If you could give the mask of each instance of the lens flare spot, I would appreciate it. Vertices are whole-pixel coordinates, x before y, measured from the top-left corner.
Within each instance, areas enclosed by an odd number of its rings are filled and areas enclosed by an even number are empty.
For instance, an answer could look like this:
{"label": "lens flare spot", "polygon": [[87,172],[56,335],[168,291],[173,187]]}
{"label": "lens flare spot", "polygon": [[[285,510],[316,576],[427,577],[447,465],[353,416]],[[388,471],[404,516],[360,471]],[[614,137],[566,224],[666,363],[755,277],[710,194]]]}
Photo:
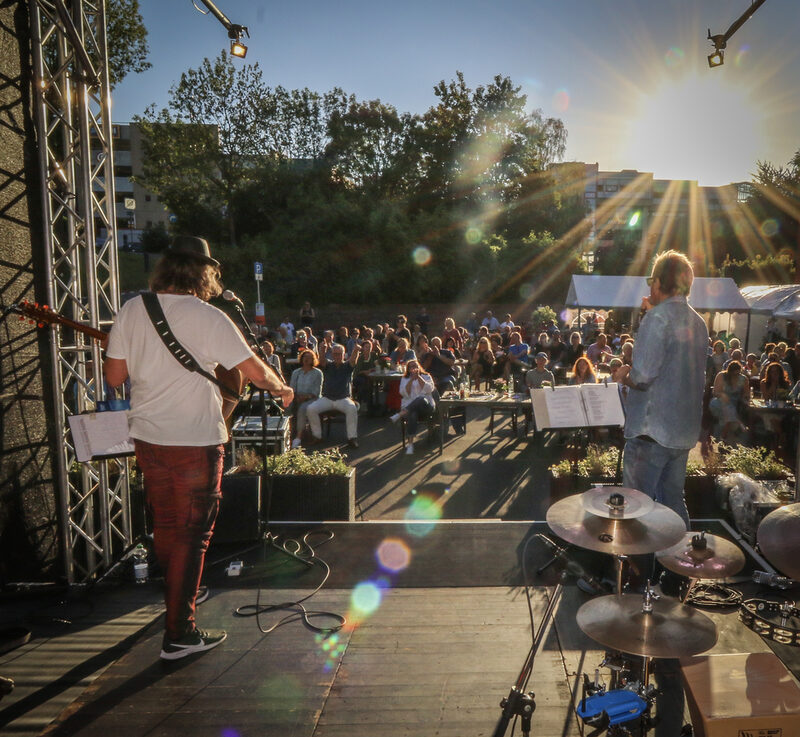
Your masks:
{"label": "lens flare spot", "polygon": [[395,573],[399,572],[406,569],[410,563],[411,553],[408,547],[402,540],[390,538],[386,538],[379,546],[376,552],[376,556],[379,563],[383,569]]}
{"label": "lens flare spot", "polygon": [[406,521],[414,524],[407,524],[407,531],[411,534],[417,537],[423,537],[433,530],[437,521],[442,517],[442,510],[436,502],[427,496],[422,495],[414,499],[407,511],[405,517]]}
{"label": "lens flare spot", "polygon": [[430,249],[426,246],[422,245],[418,245],[413,249],[412,258],[415,264],[419,266],[426,266],[430,264],[432,260],[432,254]]}
{"label": "lens flare spot", "polygon": [[[279,701],[286,706],[286,714],[290,714],[292,710],[298,707],[302,700],[302,688],[297,676],[285,674],[273,676],[264,681],[257,689],[258,696],[262,699]],[[223,732],[221,737],[239,737],[239,732],[228,728],[229,732]]]}
{"label": "lens flare spot", "polygon": [[562,323],[568,323],[571,317],[569,312],[565,308],[560,314],[560,318]]}
{"label": "lens flare spot", "polygon": [[518,292],[521,299],[526,300],[531,298],[534,292],[534,288],[532,284],[528,283],[524,283],[519,286]]}
{"label": "lens flare spot", "polygon": [[446,459],[442,464],[443,473],[450,474],[454,474],[459,472],[461,463],[460,464],[460,459],[456,458]]}
{"label": "lens flare spot", "polygon": [[416,495],[417,494],[417,490],[416,489],[412,489],[411,492],[412,496]]}
{"label": "lens flare spot", "polygon": [[570,97],[567,88],[558,88],[553,96],[552,104],[556,111],[562,113],[568,110],[570,103]]}
{"label": "lens flare spot", "polygon": [[481,229],[474,227],[470,227],[466,230],[465,237],[466,241],[471,245],[475,245],[479,243],[483,236]]}
{"label": "lens flare spot", "polygon": [[760,229],[763,236],[768,237],[772,237],[778,233],[779,229],[779,224],[777,220],[770,218],[762,222]]}
{"label": "lens flare spot", "polygon": [[747,64],[750,58],[750,49],[749,45],[743,45],[739,51],[736,55],[734,63],[736,67],[742,67]]}
{"label": "lens flare spot", "polygon": [[355,613],[362,617],[370,615],[375,612],[380,604],[382,596],[380,588],[373,582],[368,581],[357,584],[351,595],[351,606]]}
{"label": "lens flare spot", "polygon": [[667,66],[671,68],[679,66],[684,59],[685,53],[680,47],[672,46],[665,55],[665,62]]}
{"label": "lens flare spot", "polygon": [[225,727],[220,732],[220,737],[241,737],[241,734],[236,729],[229,727]]}
{"label": "lens flare spot", "polygon": [[641,215],[641,211],[635,211],[629,219],[628,224],[629,227],[635,227],[638,223]]}

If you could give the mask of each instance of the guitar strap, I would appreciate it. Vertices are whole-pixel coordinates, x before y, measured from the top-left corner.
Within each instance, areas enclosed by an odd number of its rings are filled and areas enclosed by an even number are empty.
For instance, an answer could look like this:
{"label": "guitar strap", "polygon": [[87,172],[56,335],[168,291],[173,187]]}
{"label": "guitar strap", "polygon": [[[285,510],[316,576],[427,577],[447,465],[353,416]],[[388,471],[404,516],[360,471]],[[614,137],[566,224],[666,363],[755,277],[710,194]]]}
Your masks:
{"label": "guitar strap", "polygon": [[157,296],[154,292],[145,292],[141,295],[146,309],[156,331],[169,351],[183,367],[189,371],[198,373],[219,387],[222,392],[235,399],[242,399],[237,393],[220,381],[217,377],[203,369],[192,355],[184,349],[172,332],[164,314]]}

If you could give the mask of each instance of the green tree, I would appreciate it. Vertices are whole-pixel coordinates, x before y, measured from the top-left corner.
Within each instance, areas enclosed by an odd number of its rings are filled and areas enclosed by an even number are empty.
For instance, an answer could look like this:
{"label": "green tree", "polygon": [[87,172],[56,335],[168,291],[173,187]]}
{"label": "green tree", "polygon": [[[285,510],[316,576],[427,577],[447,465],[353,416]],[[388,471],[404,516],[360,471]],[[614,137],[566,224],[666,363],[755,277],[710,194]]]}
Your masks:
{"label": "green tree", "polygon": [[138,0],[106,0],[106,18],[109,76],[112,89],[128,74],[143,72],[152,66],[147,60],[149,51],[147,41],[147,31],[142,19]]}

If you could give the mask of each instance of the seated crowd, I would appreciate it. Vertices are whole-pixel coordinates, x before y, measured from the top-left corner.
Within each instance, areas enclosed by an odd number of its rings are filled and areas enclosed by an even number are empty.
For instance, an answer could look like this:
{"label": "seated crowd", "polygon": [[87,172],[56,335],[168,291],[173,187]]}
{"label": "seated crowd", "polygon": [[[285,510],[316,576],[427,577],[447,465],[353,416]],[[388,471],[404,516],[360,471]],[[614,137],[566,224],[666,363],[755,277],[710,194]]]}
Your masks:
{"label": "seated crowd", "polygon": [[[635,343],[626,325],[618,325],[610,313],[603,326],[594,315],[579,322],[577,328],[559,327],[554,319],[538,325],[517,325],[508,313],[501,321],[488,310],[481,321],[473,312],[461,327],[449,316],[437,327],[424,310],[411,325],[404,314],[390,322],[325,330],[318,340],[310,319],[297,331],[287,317],[271,335],[278,347],[278,352],[270,339],[263,343],[269,362],[288,375],[296,397],[291,409],[294,419],[294,446],[317,443],[321,438],[321,418],[332,411],[344,413],[348,443],[357,448],[358,409],[374,408],[376,397],[372,378],[377,369],[389,368],[395,371],[385,383],[394,385],[385,403],[395,421],[403,420],[410,437],[406,452],[413,452],[413,441],[419,422],[432,413],[440,396],[460,388],[477,392],[499,384],[518,392],[561,384],[576,385],[614,379],[620,366],[631,365]],[[745,355],[737,338],[723,341],[712,332],[706,369],[708,433],[727,442],[744,442],[752,430],[748,408],[754,395],[767,400],[800,399],[800,342],[792,349],[784,342],[766,344],[762,353]],[[761,421],[781,441],[787,429],[778,414]]]}

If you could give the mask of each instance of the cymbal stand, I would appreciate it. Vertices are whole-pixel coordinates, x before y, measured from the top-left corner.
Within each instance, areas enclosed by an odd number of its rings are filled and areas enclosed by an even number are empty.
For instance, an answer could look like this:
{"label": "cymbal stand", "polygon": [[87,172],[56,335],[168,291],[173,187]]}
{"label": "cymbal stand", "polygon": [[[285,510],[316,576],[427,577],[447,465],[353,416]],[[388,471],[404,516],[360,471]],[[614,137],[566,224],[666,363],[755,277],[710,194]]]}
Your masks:
{"label": "cymbal stand", "polygon": [[531,718],[536,707],[535,700],[535,694],[531,692],[525,693],[528,682],[532,674],[534,659],[543,639],[545,633],[563,592],[563,584],[560,580],[554,590],[534,637],[533,642],[517,679],[508,696],[501,701],[502,712],[493,733],[493,737],[503,737],[512,717],[520,716],[521,720],[521,733],[528,736],[531,732]]}

